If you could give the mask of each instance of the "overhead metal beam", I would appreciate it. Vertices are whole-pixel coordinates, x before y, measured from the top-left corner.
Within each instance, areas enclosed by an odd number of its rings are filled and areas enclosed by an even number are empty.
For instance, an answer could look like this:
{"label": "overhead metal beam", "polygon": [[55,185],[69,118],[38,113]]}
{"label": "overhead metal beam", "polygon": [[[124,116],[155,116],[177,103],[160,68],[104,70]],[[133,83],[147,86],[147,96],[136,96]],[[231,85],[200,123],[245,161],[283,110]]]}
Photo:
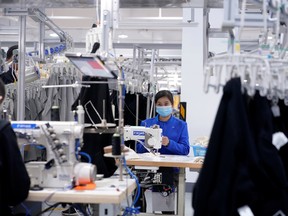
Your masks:
{"label": "overhead metal beam", "polygon": [[[23,5],[27,8],[35,7],[48,8],[88,8],[95,7],[95,0],[56,0],[58,1],[52,0],[25,0],[25,5]],[[12,8],[19,7],[19,9],[21,5],[21,1],[19,0],[0,0],[0,8]]]}
{"label": "overhead metal beam", "polygon": [[[204,8],[205,6],[209,8],[223,8],[223,0],[120,0],[120,8],[183,8],[187,7],[198,8]],[[33,7],[56,8],[87,8],[96,7],[96,3],[95,0],[56,0],[58,1],[52,0],[26,0],[26,8]],[[0,8],[20,7],[20,0],[0,0]],[[247,8],[253,8],[257,7],[252,0],[247,0]],[[99,7],[102,2],[97,6]],[[102,0],[105,1],[107,0]]]}
{"label": "overhead metal beam", "polygon": [[[207,4],[207,7],[212,8],[223,8],[223,0],[120,0],[120,8],[183,8],[187,7],[202,8]],[[26,0],[25,2],[27,8],[32,7],[56,8],[87,8],[96,7],[95,0],[56,0],[58,1],[52,0]],[[20,0],[0,0],[0,8],[20,7]],[[105,1],[107,0],[102,0]]]}
{"label": "overhead metal beam", "polygon": [[[207,3],[209,6],[209,1],[207,0],[120,0],[120,8],[192,8],[202,8],[206,7]],[[215,8],[218,5],[223,5],[222,0],[212,0],[211,2]]]}
{"label": "overhead metal beam", "polygon": [[118,23],[118,27],[122,29],[153,29],[166,28],[170,29],[173,28],[192,27],[197,27],[198,25],[198,23],[194,22],[185,23],[181,21],[175,20],[163,20],[147,19],[148,20],[144,20],[138,21],[140,20],[130,21],[122,21]]}
{"label": "overhead metal beam", "polygon": [[209,38],[228,38],[229,36],[229,34],[226,30],[226,32],[221,29],[211,28],[208,29]]}
{"label": "overhead metal beam", "polygon": [[[1,41],[1,47],[10,47],[16,44],[17,44],[18,40],[7,40],[5,41]],[[34,41],[26,41],[25,44],[26,48],[35,48],[35,44],[39,43],[38,39],[36,42],[36,40]],[[48,40],[50,41],[45,40],[45,45],[49,46],[50,47],[58,46],[59,44],[60,43],[54,40]],[[74,48],[85,48],[85,42],[74,42],[73,44]]]}
{"label": "overhead metal beam", "polygon": [[139,43],[113,43],[113,48],[118,49],[133,49],[135,47],[139,47],[147,49],[182,49],[182,45],[180,42],[179,44],[173,43]]}
{"label": "overhead metal beam", "polygon": [[42,22],[54,32],[59,36],[61,42],[67,41],[68,39],[66,33],[59,27],[39,9],[37,8],[30,8],[28,9],[29,15],[35,22]]}
{"label": "overhead metal beam", "polygon": [[24,9],[20,8],[5,8],[4,11],[4,15],[7,16],[28,16],[31,18],[36,22],[42,23],[41,22],[58,35],[60,39],[60,42],[66,43],[66,46],[71,46],[73,42],[71,37],[59,27],[44,13],[38,8],[30,8]]}

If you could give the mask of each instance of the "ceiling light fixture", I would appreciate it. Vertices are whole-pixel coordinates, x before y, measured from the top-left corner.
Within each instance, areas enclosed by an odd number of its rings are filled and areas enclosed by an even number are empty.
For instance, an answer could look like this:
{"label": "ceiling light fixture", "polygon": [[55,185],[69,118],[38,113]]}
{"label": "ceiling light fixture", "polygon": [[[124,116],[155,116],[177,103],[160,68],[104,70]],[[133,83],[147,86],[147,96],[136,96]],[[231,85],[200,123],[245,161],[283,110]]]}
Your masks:
{"label": "ceiling light fixture", "polygon": [[59,36],[55,33],[50,33],[49,36],[52,37],[57,37]]}
{"label": "ceiling light fixture", "polygon": [[128,38],[128,35],[120,34],[122,35],[118,35],[118,38],[124,39]]}
{"label": "ceiling light fixture", "polygon": [[49,16],[50,19],[58,19],[63,20],[78,19],[78,20],[81,19],[93,19],[91,17],[79,16]]}

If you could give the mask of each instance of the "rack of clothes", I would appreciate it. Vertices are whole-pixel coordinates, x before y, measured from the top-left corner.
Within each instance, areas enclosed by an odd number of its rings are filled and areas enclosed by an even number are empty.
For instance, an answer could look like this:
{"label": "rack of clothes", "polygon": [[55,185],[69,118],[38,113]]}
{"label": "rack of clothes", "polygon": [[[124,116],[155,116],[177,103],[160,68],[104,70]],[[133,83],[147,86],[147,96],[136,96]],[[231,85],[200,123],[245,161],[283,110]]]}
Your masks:
{"label": "rack of clothes", "polygon": [[[55,63],[50,65],[46,65],[46,76],[48,77],[43,76],[42,78],[34,79],[28,73],[25,89],[25,120],[44,120],[51,121],[51,109],[53,106],[57,106],[59,110],[59,115],[60,121],[74,121],[74,116],[71,110],[72,105],[78,96],[81,88],[75,88],[71,87],[65,88],[57,87],[57,85],[69,85],[74,83],[80,80],[82,76],[80,72],[70,63]],[[17,86],[14,82],[10,84],[6,85],[6,96],[3,104],[1,113],[5,112],[5,116],[10,116],[10,119],[13,120],[17,119],[16,113],[17,107]],[[48,85],[54,85],[56,88],[42,88]]]}
{"label": "rack of clothes", "polygon": [[[73,88],[72,84],[80,81],[82,77],[81,72],[74,66],[70,63],[58,63],[56,64],[52,64],[52,67],[50,68],[49,77],[45,86],[54,86],[54,88],[46,88],[45,93],[46,91],[46,98],[45,105],[44,109],[42,113],[42,120],[51,120],[51,108],[54,106],[59,107],[59,115],[60,121],[73,121],[74,117],[71,109],[72,104],[74,103],[77,98],[80,91],[79,87]],[[71,85],[71,87],[67,87],[61,88],[61,85]]]}
{"label": "rack of clothes", "polygon": [[[133,99],[127,103],[133,106],[125,112],[131,113],[131,109],[133,111],[136,118],[134,124],[138,125],[143,119],[150,118],[155,115],[154,106],[154,97],[156,93],[161,89],[168,89],[172,92],[180,92],[180,84],[179,79],[181,78],[180,73],[178,69],[179,64],[181,64],[178,59],[166,59],[160,57],[157,51],[150,50],[140,49],[137,56],[135,49],[134,55],[132,60],[126,60],[122,63],[122,67],[125,78],[125,88],[126,96],[124,101]],[[138,117],[139,113],[143,113],[144,108],[147,115],[142,115]],[[126,122],[131,123],[130,116]],[[144,104],[144,97],[147,100]],[[131,103],[134,99],[135,102]],[[136,103],[136,106],[132,105]],[[139,108],[139,103],[141,105]],[[140,103],[138,102],[140,99]]]}
{"label": "rack of clothes", "polygon": [[218,92],[223,85],[223,94],[214,123],[203,165],[193,191],[192,205],[194,209],[194,215],[217,215],[226,216],[237,215],[241,216],[248,212],[248,215],[263,216],[288,215],[288,119],[287,94],[287,63],[278,59],[266,59],[260,56],[237,55],[215,56],[208,61],[205,71],[205,89],[207,90],[212,86]]}
{"label": "rack of clothes", "polygon": [[210,88],[213,88],[217,94],[225,85],[227,81],[234,77],[240,77],[242,85],[250,96],[253,96],[258,89],[260,96],[267,96],[268,99],[277,98],[284,100],[287,105],[288,103],[288,79],[287,75],[288,69],[288,61],[281,59],[271,59],[264,56],[260,56],[247,54],[227,54],[216,56],[207,60],[204,73],[204,90],[207,94]]}

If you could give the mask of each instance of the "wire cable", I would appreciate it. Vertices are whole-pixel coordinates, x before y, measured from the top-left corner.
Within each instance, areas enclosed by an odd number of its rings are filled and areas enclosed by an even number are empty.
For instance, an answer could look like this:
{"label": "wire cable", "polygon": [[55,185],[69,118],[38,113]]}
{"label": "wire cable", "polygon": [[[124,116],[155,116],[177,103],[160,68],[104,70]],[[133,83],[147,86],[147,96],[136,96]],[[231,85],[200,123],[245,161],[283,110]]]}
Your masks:
{"label": "wire cable", "polygon": [[90,209],[90,204],[88,204],[86,208],[88,212],[88,215],[92,215],[92,213]]}
{"label": "wire cable", "polygon": [[85,156],[88,160],[88,163],[92,163],[92,161],[91,156],[87,153],[83,152],[79,152],[79,153],[81,156]]}
{"label": "wire cable", "polygon": [[56,208],[56,205],[49,214],[48,216],[52,215],[52,214]]}
{"label": "wire cable", "polygon": [[23,203],[21,203],[21,205],[25,210],[25,216],[30,216],[31,214],[31,209],[30,209]]}
{"label": "wire cable", "polygon": [[88,163],[92,163],[92,160],[90,155],[84,152],[80,152],[79,150],[80,146],[80,141],[78,138],[75,142],[75,154],[77,161],[78,159],[78,157],[79,155],[84,156],[88,159]]}
{"label": "wire cable", "polygon": [[42,211],[35,215],[35,216],[39,216],[46,212],[50,211],[51,209],[55,208],[62,203],[56,203],[52,205]]}
{"label": "wire cable", "polygon": [[77,212],[77,210],[83,214],[85,216],[89,216],[85,210],[84,212],[80,205],[76,204],[72,204],[71,206],[75,209],[78,215],[80,214]]}
{"label": "wire cable", "polygon": [[[126,191],[126,196],[127,206],[131,206],[130,205],[129,197],[127,196],[129,196],[128,191],[127,189]],[[126,175],[126,184],[128,187],[128,183],[129,175]],[[121,161],[120,162],[121,164]]]}
{"label": "wire cable", "polygon": [[124,212],[123,215],[124,216],[128,216],[141,213],[140,212],[140,207],[135,207],[135,205],[137,202],[140,196],[141,190],[140,185],[138,179],[129,168],[126,163],[126,160],[124,156],[123,159],[123,164],[126,170],[130,176],[134,179],[135,179],[137,187],[136,194],[135,193],[135,198],[131,206],[126,207]]}

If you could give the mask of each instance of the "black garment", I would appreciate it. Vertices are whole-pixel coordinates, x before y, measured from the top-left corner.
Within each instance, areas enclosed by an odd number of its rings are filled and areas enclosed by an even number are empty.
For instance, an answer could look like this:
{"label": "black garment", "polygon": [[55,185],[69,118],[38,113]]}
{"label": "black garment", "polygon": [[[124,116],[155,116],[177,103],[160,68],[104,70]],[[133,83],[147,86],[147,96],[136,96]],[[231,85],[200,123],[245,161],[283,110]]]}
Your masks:
{"label": "black garment", "polygon": [[[136,120],[137,94],[133,94],[127,93],[125,96],[123,109],[124,111],[124,125],[136,126]],[[147,98],[141,94],[138,94],[139,100],[139,108],[138,113],[139,111],[138,120],[138,125],[140,125],[142,121],[146,119],[147,102]],[[113,90],[111,95],[110,96],[112,102],[115,106],[115,118],[118,118],[119,114],[118,107],[118,92],[114,90]],[[135,141],[125,141],[125,145],[129,147],[134,150],[136,149],[135,146]]]}
{"label": "black garment", "polygon": [[260,97],[258,93],[252,99],[241,92],[241,87],[240,78],[229,80],[224,89],[224,93],[216,116],[203,166],[198,179],[194,188],[192,203],[195,216],[228,216],[239,215],[237,211],[238,208],[246,205],[250,207],[255,216],[270,216],[275,214],[279,209],[287,215],[288,211],[287,180],[283,164],[277,150],[272,144],[273,124],[270,104],[266,98]]}
{"label": "black garment", "polygon": [[91,52],[92,53],[96,53],[97,51],[100,47],[100,43],[99,42],[95,42],[93,45]]}
{"label": "black garment", "polygon": [[[274,132],[283,132],[288,138],[288,106],[284,104],[284,102],[283,100],[279,100],[278,103],[277,103],[280,109],[280,116],[276,117],[273,117],[274,125]],[[279,154],[281,158],[285,168],[286,176],[288,176],[288,146],[287,144],[283,146],[282,146],[279,151]]]}
{"label": "black garment", "polygon": [[[103,148],[112,144],[112,134],[94,134],[84,133],[83,140],[84,140],[84,144],[81,151],[88,153],[92,159],[92,163],[96,165],[98,174],[104,174],[104,177],[109,177],[114,174],[114,173],[117,168],[114,158],[104,157],[104,150]],[[105,117],[108,123],[114,123],[114,120],[112,112],[111,104],[109,96],[109,91],[108,84],[88,84],[91,86],[88,88],[82,88],[78,98],[72,106],[72,110],[76,110],[76,108],[79,103],[84,107],[87,102],[91,101],[98,112],[103,119],[103,100],[105,100]],[[90,103],[87,107],[88,112],[92,119],[95,124],[101,123],[101,120],[96,113]],[[95,78],[84,76],[82,81],[108,81],[104,79]],[[85,123],[93,124],[92,123],[87,114],[85,109]],[[83,161],[87,161],[87,159],[83,157]]]}
{"label": "black garment", "polygon": [[[125,101],[124,108],[124,121],[125,125],[129,125],[134,126],[136,125],[136,116],[137,98],[136,100],[137,95],[135,94],[127,94],[126,93],[124,103]],[[147,98],[141,94],[138,94],[139,99],[138,116],[138,125],[140,125],[142,121],[146,119],[147,102]],[[136,150],[136,146],[135,141],[125,141],[125,145],[130,148],[134,150]]]}
{"label": "black garment", "polygon": [[254,180],[258,197],[259,198],[250,205],[255,215],[274,215],[278,210],[282,210],[287,216],[288,212],[288,183],[284,165],[277,148],[272,143],[272,136],[274,132],[273,116],[272,114],[270,102],[266,97],[260,97],[257,91],[257,93],[249,104],[248,117],[254,138],[255,153],[259,155],[259,160],[257,164],[258,168],[258,173],[251,169],[251,175]]}
{"label": "black garment", "polygon": [[0,78],[4,83],[5,84],[9,84],[14,82],[17,81],[17,77],[15,73],[14,71],[13,73],[11,66],[8,71],[0,74]]}
{"label": "black garment", "polygon": [[[137,103],[136,94],[126,94],[125,97],[124,115],[124,119],[125,125],[129,125],[133,126],[136,125],[136,107]],[[147,98],[141,94],[138,94],[139,98],[139,108],[138,113],[139,111],[138,121],[138,125],[140,125],[141,121],[145,120],[146,118],[147,102]]]}
{"label": "black garment", "polygon": [[10,124],[4,120],[0,120],[0,146],[1,144],[0,153],[0,211],[0,215],[6,216],[11,215],[11,209],[7,206],[15,206],[19,204],[27,198],[29,192],[30,184],[30,179],[24,164],[22,160],[21,154],[18,146],[16,136]]}
{"label": "black garment", "polygon": [[[133,94],[127,93],[125,96],[123,110],[124,108],[124,125],[128,125],[135,126],[136,124],[136,103],[137,101],[136,96],[137,94]],[[140,125],[141,121],[145,120],[146,118],[147,102],[147,98],[141,94],[139,94],[138,93],[139,99],[139,108],[138,125]],[[114,90],[113,90],[110,96],[112,104],[116,105],[115,106],[115,118],[119,118],[118,103],[118,92]]]}

